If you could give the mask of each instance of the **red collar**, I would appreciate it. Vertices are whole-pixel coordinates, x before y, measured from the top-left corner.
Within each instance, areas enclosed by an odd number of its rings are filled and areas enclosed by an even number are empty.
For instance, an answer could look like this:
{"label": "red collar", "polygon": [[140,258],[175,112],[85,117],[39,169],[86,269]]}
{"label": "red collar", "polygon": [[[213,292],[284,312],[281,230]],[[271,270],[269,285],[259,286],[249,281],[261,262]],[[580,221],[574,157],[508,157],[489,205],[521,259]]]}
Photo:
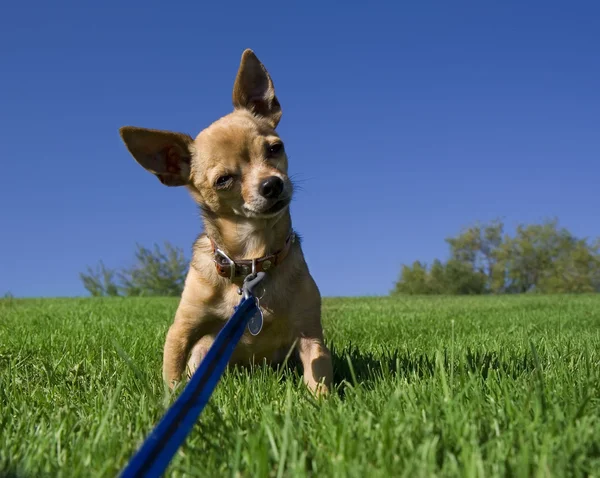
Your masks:
{"label": "red collar", "polygon": [[295,241],[295,233],[292,230],[287,237],[283,248],[276,252],[256,259],[236,260],[231,259],[223,250],[219,249],[214,241],[209,237],[212,247],[214,257],[213,261],[215,264],[217,272],[220,276],[228,278],[233,281],[237,277],[245,277],[250,274],[263,271],[265,272],[278,265],[286,258],[292,245]]}

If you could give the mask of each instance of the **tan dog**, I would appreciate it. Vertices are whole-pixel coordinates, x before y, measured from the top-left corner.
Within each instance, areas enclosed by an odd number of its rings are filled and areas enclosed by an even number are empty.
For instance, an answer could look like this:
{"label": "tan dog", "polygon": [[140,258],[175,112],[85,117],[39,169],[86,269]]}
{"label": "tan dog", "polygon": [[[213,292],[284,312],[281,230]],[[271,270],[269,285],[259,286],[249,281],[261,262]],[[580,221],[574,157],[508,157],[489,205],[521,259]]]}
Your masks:
{"label": "tan dog", "polygon": [[186,186],[201,210],[205,231],[195,242],[191,264],[174,321],[168,332],[164,349],[163,377],[171,387],[181,380],[187,363],[191,374],[205,355],[215,337],[241,300],[238,291],[245,276],[252,272],[253,260],[255,271],[266,271],[260,305],[264,315],[264,327],[258,335],[253,336],[246,330],[230,361],[235,364],[266,361],[279,364],[295,344],[304,370],[304,382],[317,394],[327,392],[331,386],[332,370],[330,353],[324,343],[321,322],[321,300],[320,293],[307,267],[300,244],[292,230],[289,208],[294,188],[287,174],[288,163],[282,140],[275,131],[282,114],[270,75],[252,51],[247,49],[242,56],[233,91],[234,111],[218,120],[202,131],[195,139],[185,134],[126,126],[119,131],[129,151],[140,165],[157,176],[165,186]]}

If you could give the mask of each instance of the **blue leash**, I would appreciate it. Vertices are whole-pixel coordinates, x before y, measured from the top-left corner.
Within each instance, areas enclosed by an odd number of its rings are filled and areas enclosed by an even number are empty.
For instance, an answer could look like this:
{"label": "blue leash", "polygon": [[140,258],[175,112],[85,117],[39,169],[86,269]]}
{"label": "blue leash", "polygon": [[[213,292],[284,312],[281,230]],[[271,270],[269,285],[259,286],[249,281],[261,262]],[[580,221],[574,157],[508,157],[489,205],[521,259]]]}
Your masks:
{"label": "blue leash", "polygon": [[231,356],[249,321],[258,310],[253,290],[264,278],[264,272],[260,272],[253,276],[247,276],[242,287],[243,298],[234,313],[216,337],[214,342],[198,368],[181,394],[168,410],[121,473],[120,478],[152,478],[161,476],[193,427],[207,403],[227,365]]}

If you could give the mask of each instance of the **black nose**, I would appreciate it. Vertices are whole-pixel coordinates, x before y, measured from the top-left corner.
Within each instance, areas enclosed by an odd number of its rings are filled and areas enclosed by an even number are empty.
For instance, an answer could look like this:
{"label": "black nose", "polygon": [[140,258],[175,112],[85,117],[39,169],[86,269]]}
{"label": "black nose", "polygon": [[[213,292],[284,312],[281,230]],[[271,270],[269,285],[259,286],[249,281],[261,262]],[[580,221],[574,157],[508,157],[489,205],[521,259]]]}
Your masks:
{"label": "black nose", "polygon": [[259,189],[260,194],[264,197],[268,199],[273,199],[279,197],[283,190],[284,186],[283,180],[276,176],[271,176],[266,179],[260,184]]}

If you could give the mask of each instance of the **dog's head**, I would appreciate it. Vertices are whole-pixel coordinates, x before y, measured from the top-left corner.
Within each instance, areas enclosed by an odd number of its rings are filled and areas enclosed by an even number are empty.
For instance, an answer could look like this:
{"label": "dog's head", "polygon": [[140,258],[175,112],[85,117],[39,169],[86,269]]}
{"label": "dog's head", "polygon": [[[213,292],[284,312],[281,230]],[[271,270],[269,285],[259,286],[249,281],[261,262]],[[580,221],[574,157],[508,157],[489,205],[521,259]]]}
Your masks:
{"label": "dog's head", "polygon": [[219,119],[198,134],[195,140],[186,134],[126,126],[120,129],[121,136],[131,154],[141,166],[152,173],[166,186],[186,186],[196,201],[203,207],[220,216],[237,215],[249,218],[267,218],[277,216],[287,208],[291,200],[293,188],[287,174],[288,164],[283,142],[275,130],[282,115],[281,107],[276,96],[272,79],[264,66],[251,50],[245,50],[242,56],[233,91],[233,112]]}

